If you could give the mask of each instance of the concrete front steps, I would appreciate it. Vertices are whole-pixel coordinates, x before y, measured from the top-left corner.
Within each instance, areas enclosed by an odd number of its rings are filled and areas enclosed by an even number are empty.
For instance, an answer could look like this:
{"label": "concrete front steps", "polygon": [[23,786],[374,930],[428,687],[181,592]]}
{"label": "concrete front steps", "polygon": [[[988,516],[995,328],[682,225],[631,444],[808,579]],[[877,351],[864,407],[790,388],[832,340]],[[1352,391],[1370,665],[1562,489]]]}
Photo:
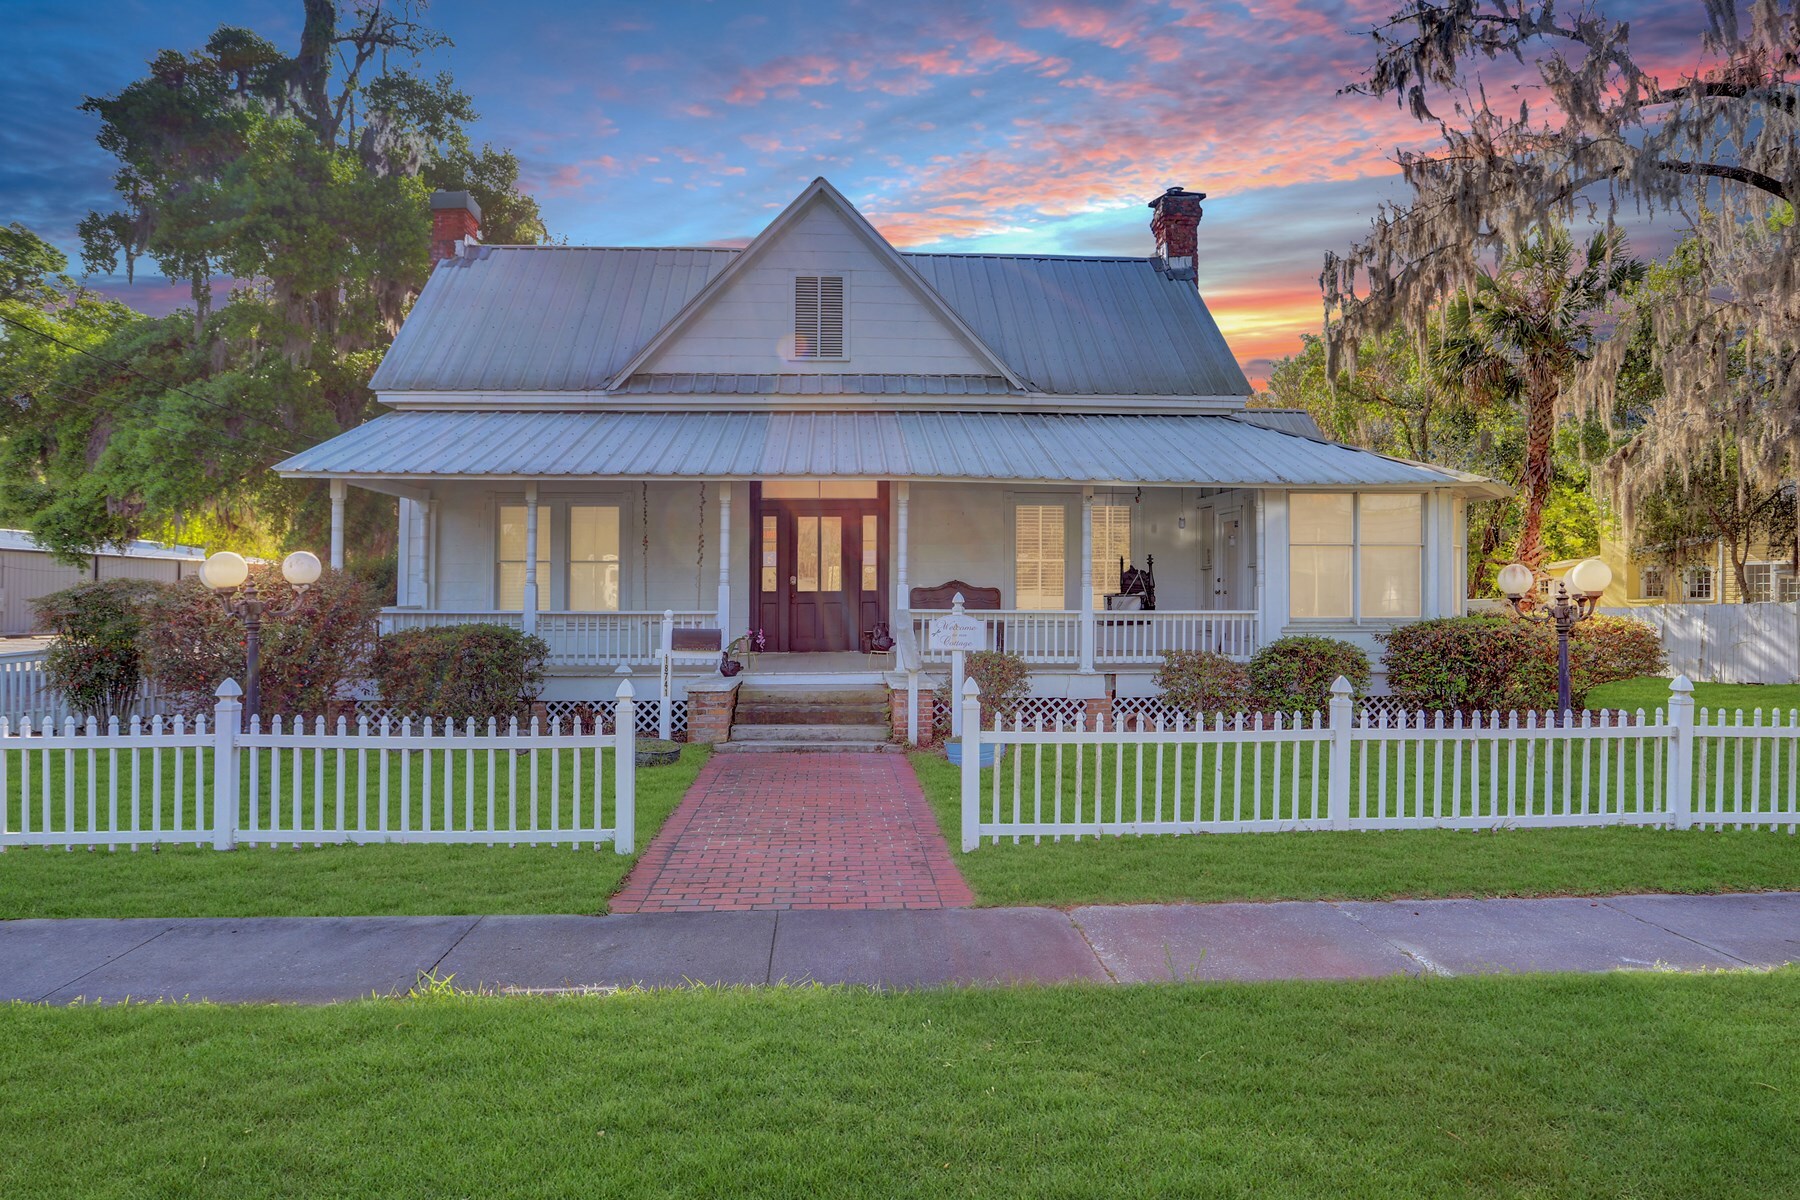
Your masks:
{"label": "concrete front steps", "polygon": [[769,751],[860,752],[898,750],[889,740],[888,696],[885,687],[858,687],[756,684],[739,689],[729,741],[714,748],[722,752]]}

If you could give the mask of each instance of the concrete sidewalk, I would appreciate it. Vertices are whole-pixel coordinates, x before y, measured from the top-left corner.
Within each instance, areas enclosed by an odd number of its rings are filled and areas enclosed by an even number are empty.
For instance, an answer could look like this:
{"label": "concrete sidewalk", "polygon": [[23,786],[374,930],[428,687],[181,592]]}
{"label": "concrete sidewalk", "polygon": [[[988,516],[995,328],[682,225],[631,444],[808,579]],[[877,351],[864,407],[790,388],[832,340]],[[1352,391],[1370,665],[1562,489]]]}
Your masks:
{"label": "concrete sidewalk", "polygon": [[603,917],[550,916],[77,920],[27,920],[0,923],[0,999],[50,1002],[148,1000],[320,1003],[407,991],[422,973],[454,975],[457,987],[512,991],[562,990],[642,984],[815,982],[904,987],[1027,982],[1339,979],[1393,974],[1767,967],[1800,960],[1800,893],[1697,896],[1089,907],[1066,912],[1042,908],[626,914]]}

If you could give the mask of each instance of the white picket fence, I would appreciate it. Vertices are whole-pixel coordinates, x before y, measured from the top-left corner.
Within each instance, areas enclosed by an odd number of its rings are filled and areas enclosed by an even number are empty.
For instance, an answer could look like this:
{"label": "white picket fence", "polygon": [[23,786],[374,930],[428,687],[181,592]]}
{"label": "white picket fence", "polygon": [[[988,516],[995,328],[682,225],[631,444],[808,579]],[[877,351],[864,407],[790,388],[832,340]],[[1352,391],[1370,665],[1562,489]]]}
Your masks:
{"label": "white picket fence", "polygon": [[633,852],[635,835],[635,700],[630,682],[620,684],[614,734],[560,719],[507,726],[341,718],[241,723],[240,690],[228,680],[210,718],[132,718],[128,724],[12,723],[0,717],[0,848],[31,845],[107,847],[191,843],[227,850],[241,844],[435,843],[611,845],[620,855]]}
{"label": "white picket fence", "polygon": [[[1800,712],[1696,712],[1688,679],[1674,679],[1667,709],[1570,714],[1449,715],[1358,710],[1342,678],[1325,713],[1216,716],[1193,723],[1122,716],[1087,727],[1086,719],[968,722],[961,752],[962,849],[968,852],[989,841],[1132,834],[1627,825],[1785,828],[1791,834],[1800,823]],[[966,705],[980,702],[972,679],[964,687]],[[980,756],[990,747],[993,764],[984,771]]]}
{"label": "white picket fence", "polygon": [[[0,655],[0,716],[16,724],[28,719],[41,726],[45,721],[60,724],[73,713],[60,694],[50,685],[44,666],[46,651],[40,650]],[[148,717],[164,712],[167,706],[166,698],[147,680],[141,684],[135,710],[140,715]]]}
{"label": "white picket fence", "polygon": [[1661,637],[1671,671],[1699,681],[1748,684],[1789,684],[1800,680],[1800,602],[1763,602],[1740,604],[1672,604],[1602,609],[1602,614],[1624,616],[1651,624]]}

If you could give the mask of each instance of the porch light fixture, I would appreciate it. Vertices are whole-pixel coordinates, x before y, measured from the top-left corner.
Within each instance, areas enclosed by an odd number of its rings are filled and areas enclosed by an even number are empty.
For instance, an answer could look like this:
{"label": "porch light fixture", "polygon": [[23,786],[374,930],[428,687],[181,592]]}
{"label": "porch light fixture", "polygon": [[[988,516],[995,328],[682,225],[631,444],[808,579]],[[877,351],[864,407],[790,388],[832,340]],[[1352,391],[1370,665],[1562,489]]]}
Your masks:
{"label": "porch light fixture", "polygon": [[1515,562],[1501,569],[1497,584],[1516,614],[1524,618],[1552,623],[1558,640],[1558,713],[1567,713],[1572,708],[1569,639],[1575,625],[1593,616],[1598,601],[1612,580],[1611,568],[1599,558],[1589,558],[1578,563],[1560,579],[1552,582],[1550,603],[1540,610],[1526,608],[1525,603],[1533,590],[1535,575],[1529,566]]}
{"label": "porch light fixture", "polygon": [[260,702],[259,668],[261,624],[265,615],[287,618],[297,614],[306,603],[309,590],[321,576],[323,567],[318,557],[307,551],[297,551],[286,556],[281,565],[283,577],[297,591],[295,602],[286,608],[273,612],[259,595],[245,558],[233,552],[222,551],[209,556],[201,566],[200,575],[206,586],[219,594],[229,613],[244,623],[246,638],[246,652],[244,717],[246,721],[259,714]]}

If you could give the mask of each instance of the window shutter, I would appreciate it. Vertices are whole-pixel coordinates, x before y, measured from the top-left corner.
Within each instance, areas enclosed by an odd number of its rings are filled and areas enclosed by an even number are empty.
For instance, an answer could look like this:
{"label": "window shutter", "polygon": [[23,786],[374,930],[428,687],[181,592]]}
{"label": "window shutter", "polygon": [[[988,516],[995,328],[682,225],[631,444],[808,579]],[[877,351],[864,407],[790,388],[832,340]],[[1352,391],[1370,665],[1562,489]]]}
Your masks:
{"label": "window shutter", "polygon": [[839,276],[797,276],[795,280],[794,303],[794,358],[843,358],[845,345],[844,280]]}

